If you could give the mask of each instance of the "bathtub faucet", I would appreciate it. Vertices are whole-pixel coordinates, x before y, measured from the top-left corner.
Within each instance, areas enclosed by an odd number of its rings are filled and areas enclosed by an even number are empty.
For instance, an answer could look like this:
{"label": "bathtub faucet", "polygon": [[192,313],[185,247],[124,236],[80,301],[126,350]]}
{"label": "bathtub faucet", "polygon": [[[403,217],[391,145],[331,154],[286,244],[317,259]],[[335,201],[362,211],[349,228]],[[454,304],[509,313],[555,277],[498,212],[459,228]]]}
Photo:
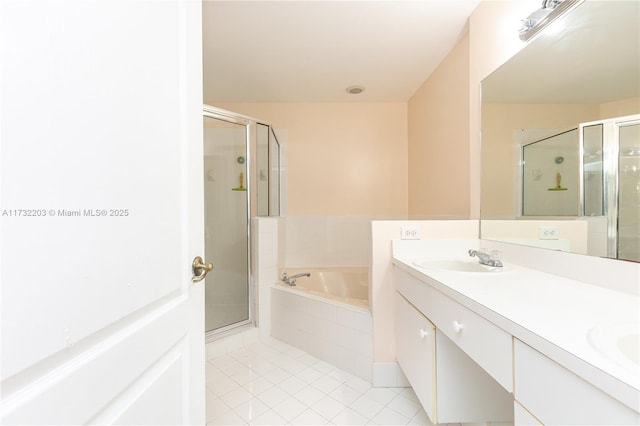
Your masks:
{"label": "bathtub faucet", "polygon": [[284,272],[281,280],[290,286],[295,286],[296,284],[296,279],[304,276],[309,277],[310,277],[310,273],[308,272],[299,273],[291,276],[289,276]]}

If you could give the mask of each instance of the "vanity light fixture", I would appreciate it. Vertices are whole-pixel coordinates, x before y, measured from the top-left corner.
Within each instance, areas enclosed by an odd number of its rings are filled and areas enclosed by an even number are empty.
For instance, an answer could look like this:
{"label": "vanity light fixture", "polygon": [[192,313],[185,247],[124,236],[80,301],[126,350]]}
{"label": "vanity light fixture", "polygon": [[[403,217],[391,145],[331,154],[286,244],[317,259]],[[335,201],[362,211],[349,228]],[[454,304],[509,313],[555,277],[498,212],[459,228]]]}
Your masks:
{"label": "vanity light fixture", "polygon": [[519,31],[519,36],[521,40],[528,41],[543,29],[557,19],[572,10],[583,2],[585,0],[543,0],[541,9],[538,10],[529,15],[526,19],[522,20],[522,25]]}

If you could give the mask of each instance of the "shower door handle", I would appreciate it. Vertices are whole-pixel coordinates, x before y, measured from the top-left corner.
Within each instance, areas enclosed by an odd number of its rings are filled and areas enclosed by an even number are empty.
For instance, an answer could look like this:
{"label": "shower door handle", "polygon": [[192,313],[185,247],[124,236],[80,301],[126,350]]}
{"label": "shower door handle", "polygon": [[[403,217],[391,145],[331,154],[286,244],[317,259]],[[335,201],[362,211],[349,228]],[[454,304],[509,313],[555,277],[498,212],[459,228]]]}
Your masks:
{"label": "shower door handle", "polygon": [[205,264],[203,260],[200,256],[196,256],[193,261],[192,266],[193,275],[192,282],[198,282],[204,279],[209,271],[213,270],[213,265],[210,263]]}

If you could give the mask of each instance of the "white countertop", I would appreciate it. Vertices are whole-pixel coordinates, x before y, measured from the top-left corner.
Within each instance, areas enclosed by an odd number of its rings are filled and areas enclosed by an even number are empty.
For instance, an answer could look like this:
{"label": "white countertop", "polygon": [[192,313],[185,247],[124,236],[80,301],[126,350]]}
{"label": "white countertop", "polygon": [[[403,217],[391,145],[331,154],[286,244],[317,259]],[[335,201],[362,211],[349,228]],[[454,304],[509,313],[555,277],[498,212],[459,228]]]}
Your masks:
{"label": "white countertop", "polygon": [[476,261],[467,256],[467,249],[474,248],[467,242],[441,242],[437,250],[420,251],[400,241],[394,241],[393,263],[496,325],[637,411],[640,411],[640,368],[630,362],[610,356],[595,348],[589,341],[589,333],[593,328],[621,324],[640,324],[640,299],[636,296],[514,265],[505,260],[506,271],[484,273],[462,272],[422,268],[413,262],[420,259],[454,259],[464,261]]}

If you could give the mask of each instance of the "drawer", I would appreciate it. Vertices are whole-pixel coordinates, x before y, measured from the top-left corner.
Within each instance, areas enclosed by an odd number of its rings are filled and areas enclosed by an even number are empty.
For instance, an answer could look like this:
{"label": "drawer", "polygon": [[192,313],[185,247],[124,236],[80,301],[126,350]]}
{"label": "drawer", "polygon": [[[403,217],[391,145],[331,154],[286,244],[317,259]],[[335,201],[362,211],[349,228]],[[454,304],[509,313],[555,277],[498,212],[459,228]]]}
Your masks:
{"label": "drawer", "polygon": [[514,347],[514,395],[516,400],[532,414],[544,424],[570,424],[636,425],[640,424],[640,414],[610,396],[552,360],[522,342],[515,340]]}
{"label": "drawer", "polygon": [[435,325],[439,329],[457,345],[503,387],[508,391],[512,392],[513,384],[512,361],[512,339],[511,335],[437,290],[431,287],[426,315]]}
{"label": "drawer", "polygon": [[402,296],[395,291],[395,328],[397,361],[414,390],[427,414],[434,422],[436,418],[435,406],[436,400],[436,377],[435,370],[436,366],[435,353],[435,326],[422,315]]}

